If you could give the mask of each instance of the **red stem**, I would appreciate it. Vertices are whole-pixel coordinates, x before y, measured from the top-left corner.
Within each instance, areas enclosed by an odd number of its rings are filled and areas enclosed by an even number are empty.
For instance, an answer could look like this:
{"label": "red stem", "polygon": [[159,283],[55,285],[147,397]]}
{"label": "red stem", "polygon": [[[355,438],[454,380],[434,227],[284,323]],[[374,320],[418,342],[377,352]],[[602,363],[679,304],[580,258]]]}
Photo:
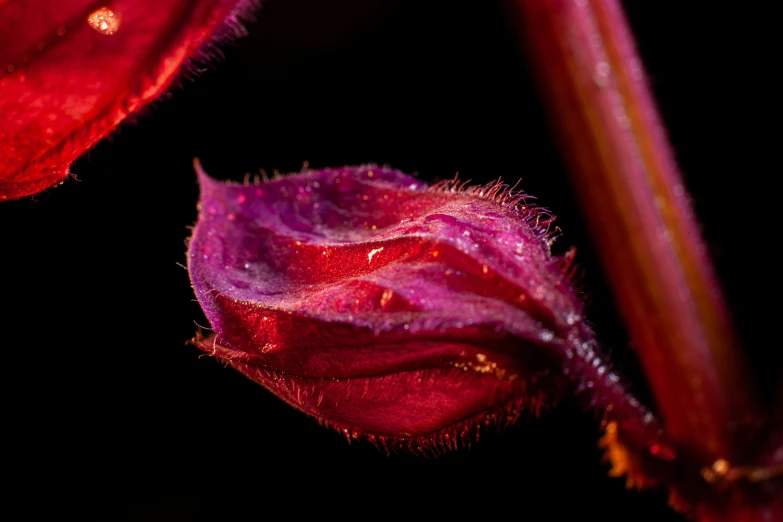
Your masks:
{"label": "red stem", "polygon": [[522,32],[559,131],[570,172],[617,301],[653,391],[668,435],[678,447],[706,465],[722,458],[732,464],[752,458],[745,450],[765,416],[756,394],[686,192],[652,96],[625,17],[617,0],[515,0]]}

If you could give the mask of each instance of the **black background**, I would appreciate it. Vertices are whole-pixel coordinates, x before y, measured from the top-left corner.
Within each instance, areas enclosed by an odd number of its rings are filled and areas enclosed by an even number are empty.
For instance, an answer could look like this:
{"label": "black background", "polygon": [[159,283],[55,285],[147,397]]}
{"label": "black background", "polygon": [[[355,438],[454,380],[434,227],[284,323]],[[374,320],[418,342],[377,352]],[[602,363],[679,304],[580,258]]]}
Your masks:
{"label": "black background", "polygon": [[[591,248],[526,63],[499,1],[268,0],[249,26],[250,36],[222,48],[225,56],[194,81],[187,80],[72,165],[76,179],[32,198],[0,204],[0,264],[3,273],[2,308],[4,473],[32,516],[45,507],[79,519],[153,521],[337,517],[347,518],[475,516],[539,521],[588,515],[608,520],[681,520],[667,509],[664,493],[627,491],[621,479],[609,479],[596,444],[598,423],[568,404],[441,460],[386,455],[333,433],[185,343],[205,320],[192,294],[185,268],[185,240],[196,217],[197,188],[191,164],[197,155],[213,177],[241,180],[246,172],[298,171],[306,160],[312,168],[369,162],[386,163],[430,181],[459,175],[481,183],[499,177],[516,182],[554,211],[565,234],[556,249],[576,245],[591,300],[588,312],[600,338],[631,375],[637,374],[624,333]],[[624,2],[740,333],[766,389],[779,368],[766,360],[779,343],[776,296],[780,294],[779,259],[767,249],[778,242],[777,194],[769,184],[779,173],[778,59],[770,12],[716,8],[710,2]]]}

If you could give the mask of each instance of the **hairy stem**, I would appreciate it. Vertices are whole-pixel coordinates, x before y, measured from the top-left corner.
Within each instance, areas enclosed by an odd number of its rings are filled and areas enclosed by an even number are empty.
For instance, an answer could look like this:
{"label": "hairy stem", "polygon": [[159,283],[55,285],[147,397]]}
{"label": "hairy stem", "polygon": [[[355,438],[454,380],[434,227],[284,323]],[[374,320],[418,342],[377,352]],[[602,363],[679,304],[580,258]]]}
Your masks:
{"label": "hairy stem", "polygon": [[655,396],[667,434],[680,449],[706,464],[723,458],[732,463],[752,458],[745,449],[765,418],[725,306],[723,298],[642,67],[627,23],[618,0],[514,0],[515,13],[557,128],[573,181],[616,299]]}

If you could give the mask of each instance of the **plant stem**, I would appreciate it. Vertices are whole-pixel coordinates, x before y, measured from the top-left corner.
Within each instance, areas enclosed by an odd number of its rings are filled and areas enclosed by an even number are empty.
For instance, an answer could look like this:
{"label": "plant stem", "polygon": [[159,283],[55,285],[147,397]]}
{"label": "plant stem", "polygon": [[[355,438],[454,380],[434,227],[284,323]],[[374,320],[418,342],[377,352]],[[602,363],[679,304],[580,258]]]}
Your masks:
{"label": "plant stem", "polygon": [[646,79],[627,21],[617,0],[515,0],[517,19],[561,139],[570,173],[619,307],[652,389],[667,433],[676,446],[704,464],[724,459],[732,463],[749,459],[746,449],[765,417],[736,336],[670,146]]}

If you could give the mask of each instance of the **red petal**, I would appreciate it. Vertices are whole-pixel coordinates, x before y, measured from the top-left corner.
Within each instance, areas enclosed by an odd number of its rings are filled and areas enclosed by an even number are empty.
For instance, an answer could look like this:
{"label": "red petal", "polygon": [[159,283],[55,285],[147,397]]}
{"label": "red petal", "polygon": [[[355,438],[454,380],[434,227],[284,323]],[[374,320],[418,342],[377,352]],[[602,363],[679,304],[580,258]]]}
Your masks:
{"label": "red petal", "polygon": [[0,200],[18,198],[36,193],[61,181],[67,176],[70,163],[114,128],[127,116],[159,96],[171,83],[184,63],[222,28],[237,35],[241,29],[237,19],[239,12],[248,10],[252,2],[232,0],[117,0],[106,3],[92,0],[11,0],[0,3],[0,176]]}

